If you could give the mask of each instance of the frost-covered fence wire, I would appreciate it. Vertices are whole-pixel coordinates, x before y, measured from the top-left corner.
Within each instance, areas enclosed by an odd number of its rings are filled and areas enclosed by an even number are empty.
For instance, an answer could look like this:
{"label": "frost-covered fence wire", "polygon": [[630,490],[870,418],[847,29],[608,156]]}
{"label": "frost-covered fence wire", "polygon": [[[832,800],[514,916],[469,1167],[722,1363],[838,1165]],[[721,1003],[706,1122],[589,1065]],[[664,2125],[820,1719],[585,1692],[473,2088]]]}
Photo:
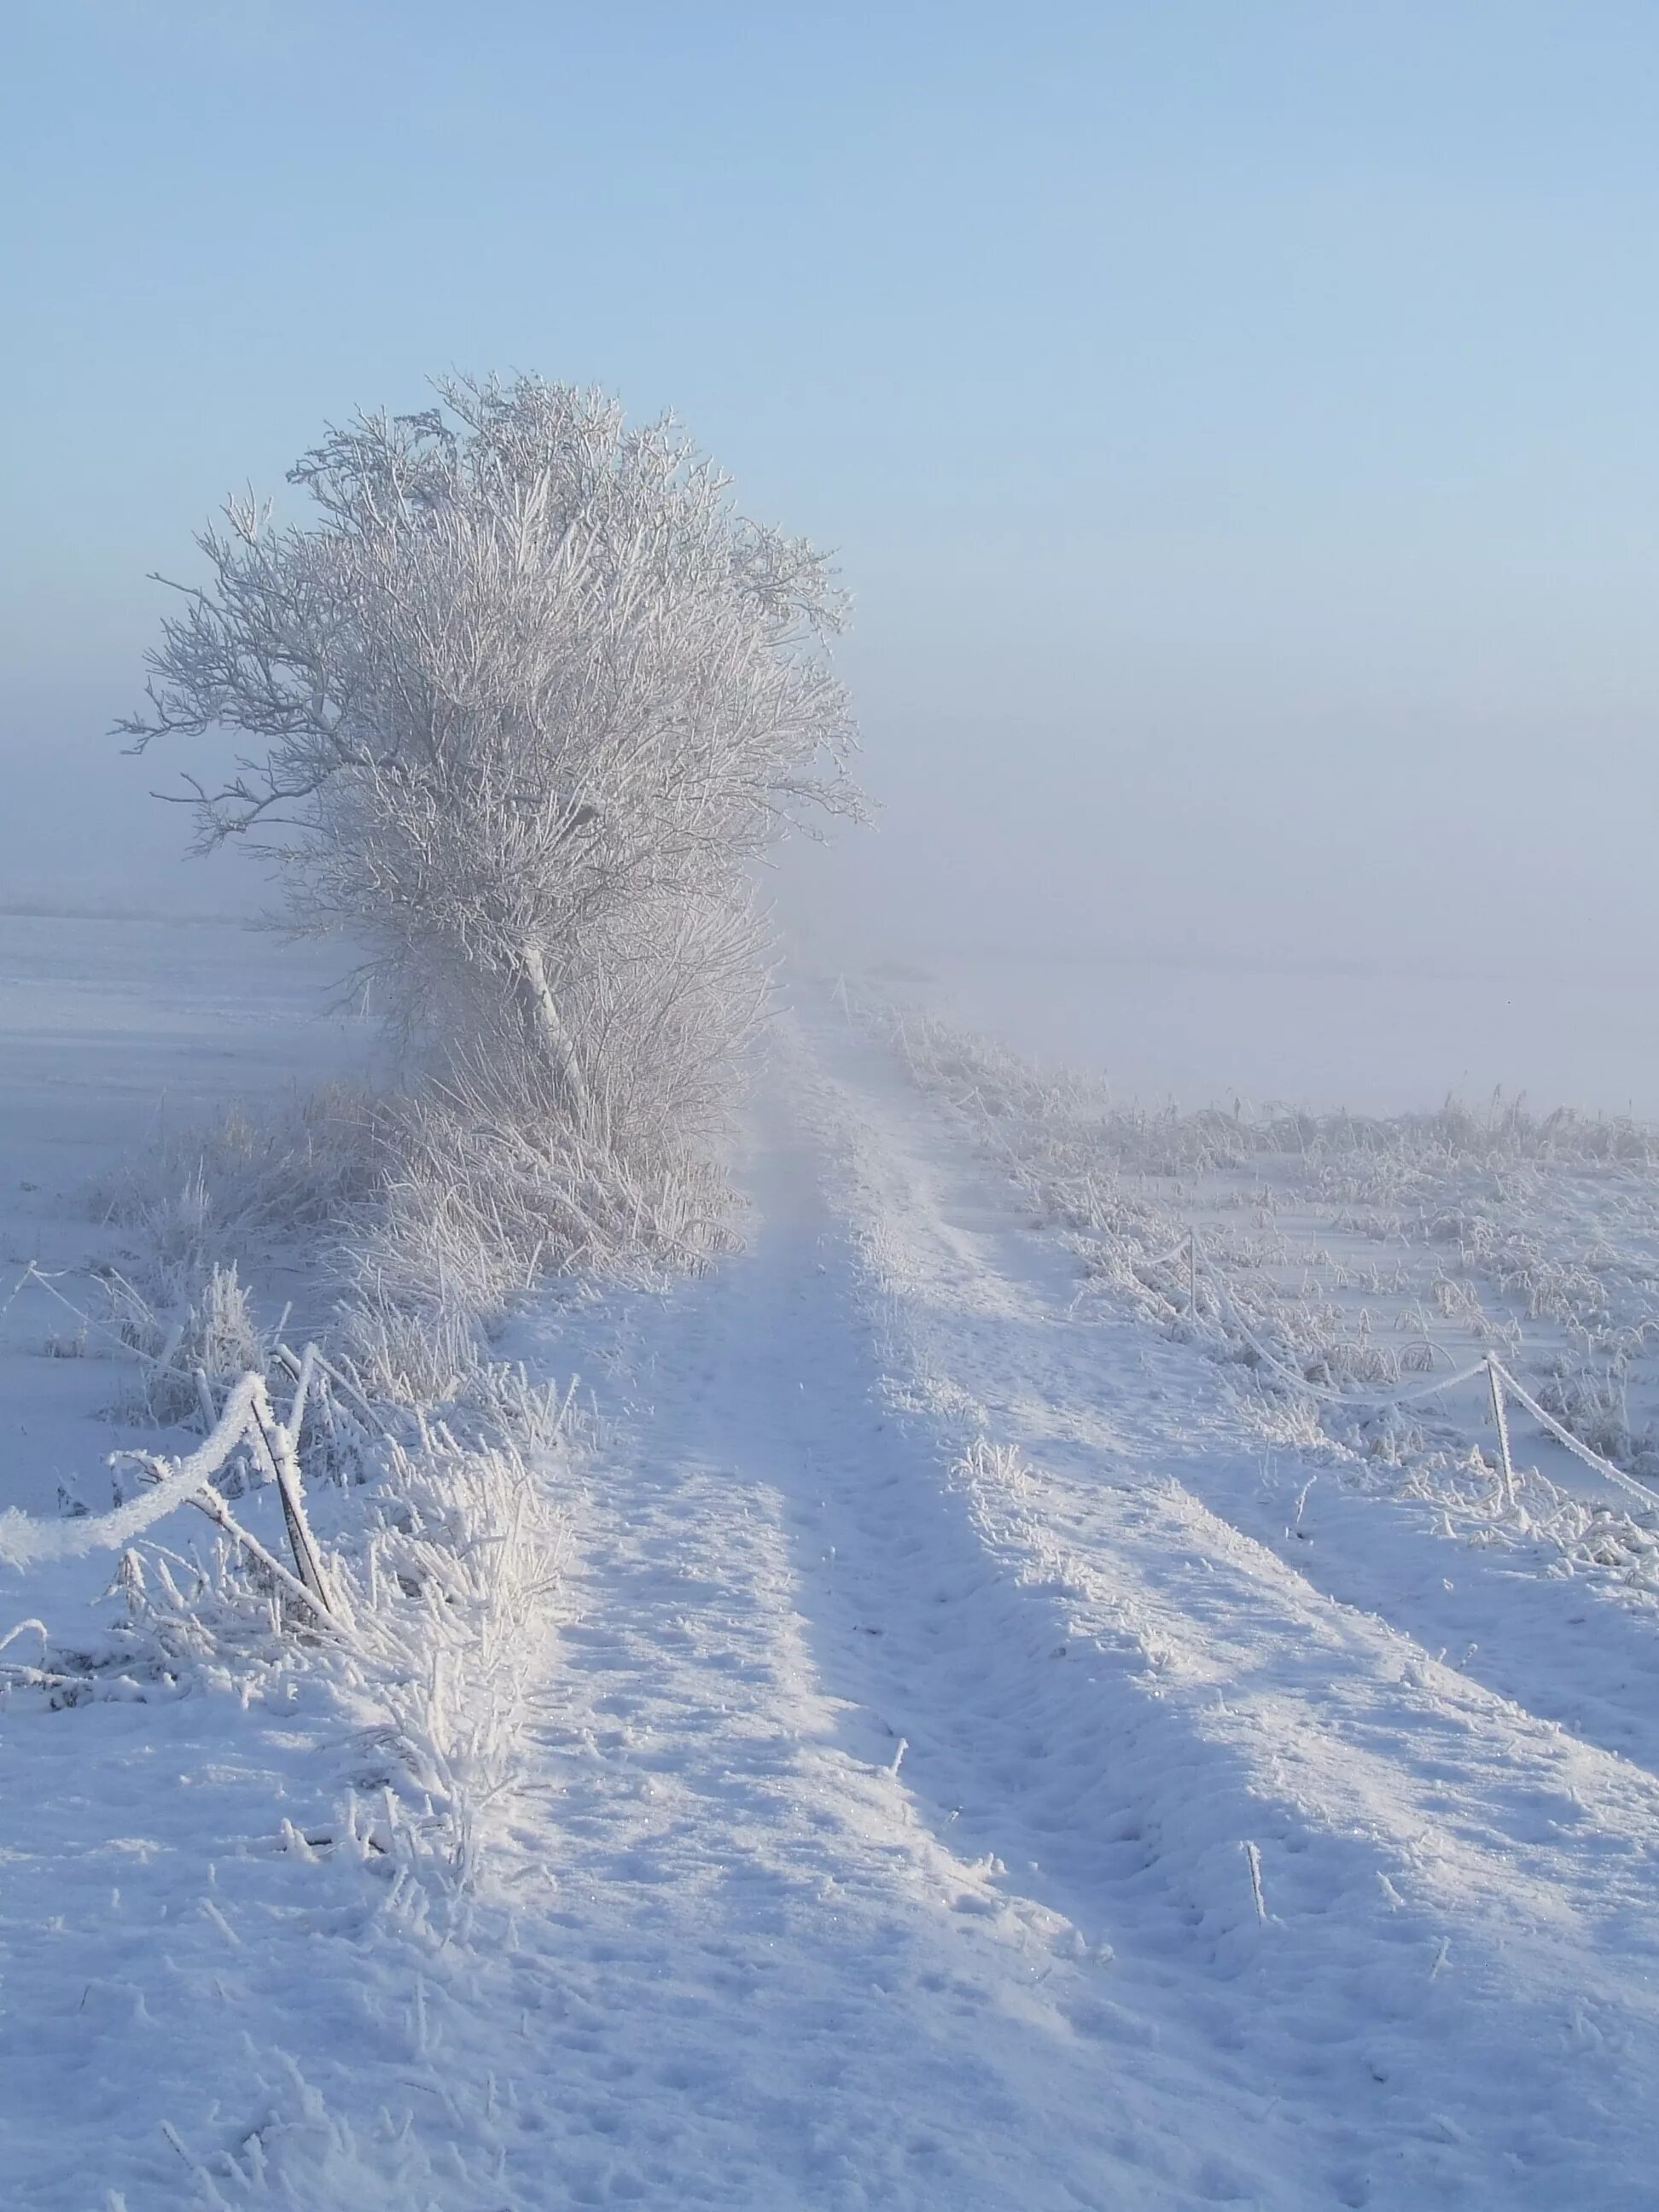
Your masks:
{"label": "frost-covered fence wire", "polygon": [[1261,1343],[1214,1269],[1201,1269],[1197,1229],[1192,1228],[1170,1252],[1131,1263],[1139,1270],[1151,1271],[1186,1261],[1188,1305],[1194,1320],[1200,1318],[1199,1290],[1200,1273],[1219,1310],[1224,1327],[1230,1325],[1267,1368],[1286,1384],[1322,1403],[1346,1406],[1356,1410],[1385,1412],[1419,1404],[1485,1375],[1489,1382],[1506,1484],[1514,1481],[1504,1395],[1505,1387],[1553,1437],[1595,1474],[1639,1498],[1650,1509],[1659,1501],[1653,1489],[1624,1472],[1573,1434],[1540,1404],[1497,1357],[1490,1353],[1465,1369],[1404,1392],[1382,1393],[1345,1391],[1318,1383],[1290,1368]]}
{"label": "frost-covered fence wire", "polygon": [[[112,1455],[136,1462],[153,1479],[153,1488],[107,1513],[49,1522],[10,1508],[0,1513],[0,1560],[20,1567],[45,1560],[81,1556],[100,1549],[118,1550],[182,1505],[194,1503],[319,1618],[331,1620],[332,1608],[307,1516],[293,1426],[276,1419],[264,1376],[249,1371],[235,1385],[210,1434],[194,1451],[173,1460],[137,1450]],[[252,1445],[277,1487],[295,1564],[292,1573],[232,1516],[213,1483],[243,1443]],[[308,1383],[315,1357],[303,1364],[303,1380]],[[303,1395],[296,1390],[295,1419],[303,1411]]]}
{"label": "frost-covered fence wire", "polygon": [[[1519,1395],[1486,1362],[1434,1376],[1437,1358],[1450,1367],[1420,1304],[1415,1316],[1423,1340],[1403,1362],[1371,1340],[1370,1311],[1360,1313],[1358,1341],[1345,1341],[1340,1312],[1234,1270],[1263,1265],[1271,1247],[1188,1228],[1192,1215],[1146,1187],[1158,1177],[1190,1187],[1269,1153],[1300,1154],[1307,1169],[1332,1132],[1316,1118],[1296,1115],[1242,1128],[1236,1115],[1126,1115],[1084,1079],[1046,1077],[988,1040],[878,1000],[856,1007],[874,1036],[901,1055],[915,1085],[939,1103],[1033,1206],[1036,1227],[1054,1229],[1083,1264],[1074,1308],[1103,1285],[1126,1295],[1139,1318],[1173,1325],[1217,1359],[1248,1362],[1247,1419],[1276,1443],[1329,1444],[1364,1467],[1355,1477],[1438,1505],[1446,1533],[1468,1525],[1472,1541],[1536,1541],[1561,1554],[1561,1571],[1613,1567],[1626,1583],[1659,1597],[1659,1483],[1634,1480],[1611,1420],[1589,1430],[1572,1378]],[[1407,1152],[1429,1145],[1437,1173],[1474,1147],[1482,1166],[1559,1154],[1568,1166],[1638,1158],[1649,1170],[1659,1163],[1655,1133],[1603,1131],[1575,1143],[1571,1115],[1524,1128],[1512,1114],[1496,1147],[1490,1130],[1466,1129],[1451,1109],[1406,1124]],[[1528,1411],[1598,1481],[1587,1497],[1559,1487],[1537,1463],[1499,1472],[1496,1490],[1488,1482],[1494,1455],[1467,1436],[1474,1409],[1449,1395],[1482,1378],[1496,1407]],[[1474,1315],[1474,1333],[1514,1362],[1522,1340],[1513,1326],[1495,1333],[1473,1292],[1435,1301],[1447,1316]],[[1398,1132],[1341,1120],[1339,1146],[1369,1159]],[[1621,1358],[1659,1328],[1646,1314],[1609,1349]],[[1468,1224],[1455,1208],[1444,1219],[1425,1213],[1426,1235],[1462,1234]],[[1578,1310],[1557,1299],[1542,1312],[1578,1326]],[[1523,1288],[1538,1255],[1531,1246],[1515,1255]],[[1345,1206],[1369,1197],[1364,1182],[1335,1189]],[[1649,1438],[1641,1464],[1659,1466],[1659,1439]],[[1277,1212],[1272,1192],[1257,1188],[1264,1217]],[[1431,1177],[1422,1198],[1439,1204],[1446,1194]],[[1407,1365],[1432,1376],[1407,1388]],[[1337,1224],[1376,1234],[1367,1218]],[[1207,1265],[1199,1280],[1199,1235]],[[1430,1421],[1425,1400],[1445,1409]]]}
{"label": "frost-covered fence wire", "polygon": [[1494,1374],[1553,1437],[1595,1473],[1642,1499],[1650,1509],[1656,1502],[1655,1491],[1624,1472],[1585,1444],[1549,1413],[1502,1364],[1492,1357],[1487,1363]]}

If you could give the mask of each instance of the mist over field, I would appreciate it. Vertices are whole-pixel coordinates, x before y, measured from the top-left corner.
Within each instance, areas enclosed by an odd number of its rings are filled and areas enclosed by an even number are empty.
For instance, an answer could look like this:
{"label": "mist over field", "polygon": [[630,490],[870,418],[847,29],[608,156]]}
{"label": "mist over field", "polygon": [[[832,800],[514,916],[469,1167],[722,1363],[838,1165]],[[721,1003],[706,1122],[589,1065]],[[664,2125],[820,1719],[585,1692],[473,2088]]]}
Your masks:
{"label": "mist over field", "polygon": [[[446,186],[422,173],[329,82],[310,87],[309,145],[283,193],[221,192],[195,116],[203,106],[258,116],[305,66],[308,11],[199,14],[187,72],[118,9],[88,3],[20,17],[36,86],[11,135],[41,226],[14,244],[12,396],[93,426],[12,454],[0,582],[0,904],[21,896],[219,910],[259,896],[228,860],[179,866],[181,817],[146,800],[185,759],[121,760],[102,733],[125,710],[163,596],[146,570],[196,580],[186,538],[232,484],[291,502],[282,473],[316,425],[356,404],[420,407],[428,374],[457,360],[525,360],[680,410],[760,513],[787,514],[835,548],[855,608],[840,661],[857,699],[880,831],[777,878],[787,908],[851,945],[958,964],[989,958],[980,1010],[1018,1002],[1021,1039],[1105,1067],[1138,1095],[1227,1091],[1393,1103],[1468,1086],[1654,1111],[1645,1009],[1659,918],[1650,844],[1655,799],[1655,310],[1622,276],[1655,214],[1638,71],[1615,68],[1621,10],[1584,22],[1532,5],[1497,21],[1421,8],[1382,27],[1297,5],[1156,21],[1121,9],[1060,10],[1028,42],[980,15],[957,48],[902,11],[842,41],[825,28],[657,26],[683,76],[749,122],[744,160],[680,192],[672,164],[638,172],[613,218],[656,257],[642,289],[599,234],[562,224],[556,251],[532,216],[604,165],[599,121],[580,112],[504,150],[536,103],[481,52],[459,57],[443,88],[397,40],[382,62],[404,112],[441,112],[514,180],[507,226],[430,286],[421,240],[457,238]],[[31,133],[100,39],[119,77],[76,94],[82,130],[146,156],[143,193],[106,199],[66,183],[68,154]],[[197,345],[122,347],[126,305],[147,286],[207,325]],[[742,217],[717,310],[696,292],[697,246]],[[370,214],[359,185],[388,159],[402,181],[397,218]],[[641,125],[672,148],[686,128],[645,86]],[[810,283],[782,249],[800,223],[816,238]],[[313,301],[303,330],[273,304],[286,284]],[[342,26],[346,75],[379,10]],[[546,50],[579,73],[592,57],[575,33]],[[365,256],[385,308],[356,311]],[[242,224],[260,241],[257,287],[238,248]],[[857,159],[836,156],[835,131],[855,116]]]}
{"label": "mist over field", "polygon": [[[1069,709],[1049,700],[1035,735],[1011,679],[1000,715],[966,683],[955,638],[900,683],[860,635],[906,619],[864,594],[844,655],[862,708],[868,781],[882,810],[874,834],[786,853],[765,886],[814,958],[837,965],[894,959],[933,973],[963,1010],[1040,1057],[1105,1071],[1123,1096],[1195,1104],[1234,1096],[1388,1111],[1500,1090],[1531,1101],[1659,1118],[1659,1029],[1650,1018],[1659,909],[1650,854],[1654,770],[1647,724],[1634,718],[1586,745],[1570,697],[1543,727],[1535,706],[1507,726],[1438,703],[1432,740],[1405,709],[1386,722],[1368,702],[1336,696],[1316,727],[1264,742],[1235,702],[1151,710],[1138,687],[1115,688],[1093,674]],[[187,858],[188,819],[154,799],[187,760],[211,763],[211,746],[131,760],[104,733],[134,692],[130,667],[55,677],[38,641],[12,640],[23,680],[4,710],[5,807],[0,817],[0,908],[228,915],[268,907],[267,884],[238,853]],[[1034,659],[1030,637],[1017,629],[1000,648]],[[1525,690],[1526,647],[1517,643],[1514,690]],[[940,708],[957,687],[959,718]]]}

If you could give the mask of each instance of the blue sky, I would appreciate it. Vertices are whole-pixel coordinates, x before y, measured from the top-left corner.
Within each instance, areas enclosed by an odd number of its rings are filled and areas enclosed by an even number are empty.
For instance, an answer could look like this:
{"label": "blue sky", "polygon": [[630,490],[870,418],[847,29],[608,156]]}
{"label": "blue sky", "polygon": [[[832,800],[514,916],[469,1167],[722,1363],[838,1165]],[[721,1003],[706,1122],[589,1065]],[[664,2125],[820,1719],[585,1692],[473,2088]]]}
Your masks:
{"label": "blue sky", "polygon": [[1659,11],[1640,6],[1245,4],[756,7],[379,4],[380,0],[11,0],[0,28],[3,461],[0,872],[168,867],[179,827],[98,734],[132,696],[160,602],[144,572],[187,568],[189,532],[234,483],[271,489],[325,422],[362,404],[418,405],[431,373],[518,368],[606,384],[641,413],[672,406],[732,473],[744,506],[836,546],[858,611],[847,653],[886,827],[834,880],[905,931],[1456,960],[1645,958],[1659,924],[1652,870],[1659,584]]}

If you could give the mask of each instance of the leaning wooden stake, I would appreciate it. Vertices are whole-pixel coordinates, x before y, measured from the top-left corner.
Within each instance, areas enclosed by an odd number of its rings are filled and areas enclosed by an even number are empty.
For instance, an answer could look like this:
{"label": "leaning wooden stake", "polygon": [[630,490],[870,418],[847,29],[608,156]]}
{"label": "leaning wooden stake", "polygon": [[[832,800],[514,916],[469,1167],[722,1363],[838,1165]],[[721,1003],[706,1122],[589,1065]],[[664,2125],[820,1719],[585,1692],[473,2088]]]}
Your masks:
{"label": "leaning wooden stake", "polygon": [[299,1579],[324,1616],[331,1617],[333,1609],[321,1570],[319,1558],[304,1512],[302,1481],[290,1433],[276,1418],[263,1386],[253,1394],[250,1409],[253,1430],[278,1491]]}
{"label": "leaning wooden stake", "polygon": [[281,1587],[306,1604],[320,1623],[331,1623],[332,1617],[325,1601],[286,1568],[231,1516],[219,1493],[210,1486],[196,1495],[192,1501],[222,1532],[240,1546]]}
{"label": "leaning wooden stake", "polygon": [[1498,1434],[1501,1469],[1506,1505],[1512,1508],[1516,1502],[1516,1489],[1505,1404],[1502,1384],[1502,1371],[1495,1358],[1489,1355],[1485,1364],[1487,1370],[1492,1412]]}
{"label": "leaning wooden stake", "polygon": [[[328,1623],[332,1619],[325,1604],[233,1516],[222,1496],[210,1482],[191,1496],[190,1500],[283,1589],[303,1602],[320,1622]],[[133,1461],[153,1483],[166,1480],[169,1474],[168,1463],[154,1455],[134,1450],[118,1455]]]}

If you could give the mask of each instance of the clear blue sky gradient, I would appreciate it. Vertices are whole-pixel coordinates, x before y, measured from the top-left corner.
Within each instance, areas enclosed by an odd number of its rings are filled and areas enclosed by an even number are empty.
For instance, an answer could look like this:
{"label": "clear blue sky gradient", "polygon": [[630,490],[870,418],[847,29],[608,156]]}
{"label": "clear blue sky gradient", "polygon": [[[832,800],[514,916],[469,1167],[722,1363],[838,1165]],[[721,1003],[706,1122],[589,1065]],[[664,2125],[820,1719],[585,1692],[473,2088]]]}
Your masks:
{"label": "clear blue sky gradient", "polygon": [[836,546],[858,615],[846,653],[887,827],[836,879],[910,931],[1459,959],[1646,960],[1659,933],[1654,841],[1659,670],[1659,10],[1650,5],[1167,0],[1164,5],[552,5],[505,0],[466,13],[421,0],[11,0],[0,23],[5,531],[0,537],[0,876],[163,865],[180,831],[99,733],[132,697],[161,602],[146,570],[189,571],[188,535],[232,484],[271,489],[325,422],[362,405],[418,406],[434,372],[520,368],[607,385],[641,413],[672,406],[732,473],[745,507]]}

